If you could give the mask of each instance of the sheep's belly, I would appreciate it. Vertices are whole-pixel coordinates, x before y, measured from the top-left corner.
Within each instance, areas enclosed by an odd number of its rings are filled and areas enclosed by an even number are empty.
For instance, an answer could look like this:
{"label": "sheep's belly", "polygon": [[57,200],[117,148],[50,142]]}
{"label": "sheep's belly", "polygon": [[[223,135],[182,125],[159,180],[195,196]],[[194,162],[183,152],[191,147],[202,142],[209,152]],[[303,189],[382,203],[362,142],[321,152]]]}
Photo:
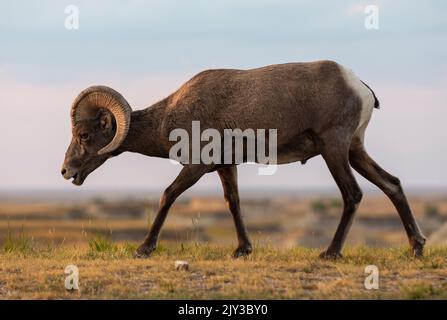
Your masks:
{"label": "sheep's belly", "polygon": [[300,161],[304,162],[320,153],[318,148],[314,141],[313,142],[312,136],[307,133],[303,133],[296,137],[295,137],[286,143],[278,146],[277,155],[277,164],[283,164],[290,163]]}

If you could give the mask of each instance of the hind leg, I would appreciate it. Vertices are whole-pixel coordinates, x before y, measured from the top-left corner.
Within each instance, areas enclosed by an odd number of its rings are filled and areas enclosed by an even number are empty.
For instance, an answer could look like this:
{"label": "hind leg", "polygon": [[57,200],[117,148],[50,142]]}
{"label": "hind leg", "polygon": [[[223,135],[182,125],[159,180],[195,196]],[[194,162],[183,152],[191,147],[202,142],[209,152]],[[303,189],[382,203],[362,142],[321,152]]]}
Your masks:
{"label": "hind leg", "polygon": [[252,246],[249,239],[248,233],[244,224],[241,214],[237,180],[237,167],[234,165],[222,168],[217,171],[221,180],[224,191],[224,197],[227,202],[233,218],[235,225],[237,233],[238,243],[238,247],[233,255],[236,258],[245,256],[249,255],[252,251]]}
{"label": "hind leg", "polygon": [[355,179],[349,164],[348,155],[349,145],[343,142],[331,141],[331,143],[326,143],[322,149],[322,155],[328,167],[342,194],[344,205],[342,216],[333,239],[327,250],[321,253],[320,257],[331,259],[341,257],[341,253],[346,237],[351,225],[357,208],[362,198],[362,192]]}
{"label": "hind leg", "polygon": [[390,199],[398,212],[404,226],[411,246],[415,255],[420,257],[423,253],[423,248],[425,243],[425,239],[412,213],[401,185],[399,179],[393,176],[380,167],[367,153],[364,148],[362,140],[360,137],[356,137],[352,142],[349,153],[349,160],[353,168],[363,176],[382,190]]}

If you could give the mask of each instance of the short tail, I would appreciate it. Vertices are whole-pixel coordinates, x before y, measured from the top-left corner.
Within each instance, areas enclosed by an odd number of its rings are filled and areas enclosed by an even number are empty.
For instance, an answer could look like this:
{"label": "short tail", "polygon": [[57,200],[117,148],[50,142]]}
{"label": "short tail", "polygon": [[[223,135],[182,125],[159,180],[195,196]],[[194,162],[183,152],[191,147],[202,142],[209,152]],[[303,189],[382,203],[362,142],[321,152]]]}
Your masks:
{"label": "short tail", "polygon": [[380,109],[380,103],[374,92],[367,84],[360,80],[371,92],[373,95],[375,101],[374,102],[374,108]]}

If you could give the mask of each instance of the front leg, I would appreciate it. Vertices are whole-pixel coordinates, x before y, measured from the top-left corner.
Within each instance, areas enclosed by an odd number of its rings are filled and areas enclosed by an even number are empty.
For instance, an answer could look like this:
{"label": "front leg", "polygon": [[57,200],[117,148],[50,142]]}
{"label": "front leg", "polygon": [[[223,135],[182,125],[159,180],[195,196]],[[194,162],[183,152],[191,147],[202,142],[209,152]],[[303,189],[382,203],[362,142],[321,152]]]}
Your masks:
{"label": "front leg", "polygon": [[160,231],[170,208],[178,196],[179,196],[186,190],[196,183],[203,175],[212,170],[209,166],[197,164],[198,165],[188,165],[184,166],[179,174],[172,184],[166,188],[160,200],[159,210],[148,234],[145,240],[138,248],[135,254],[135,257],[140,258],[148,257],[155,249]]}

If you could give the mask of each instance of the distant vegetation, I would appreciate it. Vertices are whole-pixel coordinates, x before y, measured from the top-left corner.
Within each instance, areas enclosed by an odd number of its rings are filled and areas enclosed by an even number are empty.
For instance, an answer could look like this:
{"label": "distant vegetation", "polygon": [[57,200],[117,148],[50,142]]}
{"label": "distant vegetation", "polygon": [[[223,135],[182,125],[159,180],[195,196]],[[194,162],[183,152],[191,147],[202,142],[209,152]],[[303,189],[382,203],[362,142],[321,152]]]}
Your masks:
{"label": "distant vegetation", "polygon": [[434,218],[438,218],[440,217],[440,213],[437,205],[433,204],[429,204],[425,206],[425,215],[428,217]]}
{"label": "distant vegetation", "polygon": [[321,199],[313,201],[311,204],[312,211],[319,214],[327,214],[333,209],[339,209],[343,207],[343,202],[339,199],[334,198],[330,198],[328,199]]}

